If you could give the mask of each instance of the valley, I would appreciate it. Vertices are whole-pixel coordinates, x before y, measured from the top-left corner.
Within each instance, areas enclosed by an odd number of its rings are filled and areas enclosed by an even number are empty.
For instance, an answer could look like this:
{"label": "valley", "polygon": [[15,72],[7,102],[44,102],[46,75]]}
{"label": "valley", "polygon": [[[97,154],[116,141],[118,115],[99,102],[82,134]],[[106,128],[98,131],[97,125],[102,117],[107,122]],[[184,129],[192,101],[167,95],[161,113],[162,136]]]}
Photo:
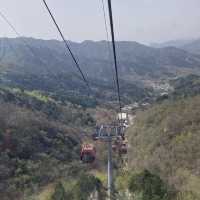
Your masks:
{"label": "valley", "polygon": [[[19,38],[12,39],[6,38],[1,38],[0,89],[0,191],[2,200],[71,200],[106,199],[107,181],[106,175],[107,155],[106,144],[92,141],[92,135],[97,125],[115,122],[117,118],[118,109],[116,89],[113,83],[112,72],[106,50],[106,41],[97,42],[87,41],[81,43],[69,42],[84,67],[93,92],[90,93],[74,70],[70,59],[65,57],[62,43],[58,41],[48,41],[29,38],[24,38],[34,50],[37,56],[32,55]],[[115,199],[122,200],[130,199],[155,200],[199,200],[198,154],[199,156],[198,141],[200,78],[200,60],[199,56],[174,47],[157,49],[133,42],[118,42],[117,47],[119,55],[120,75],[120,88],[122,92],[122,111],[129,114],[129,123],[126,133],[128,140],[128,154],[122,157],[117,153],[113,153]],[[96,162],[90,165],[80,162],[80,154],[81,146],[84,142],[89,143],[94,143],[97,150]],[[181,177],[185,180],[183,185]],[[36,59],[40,54],[40,60]]]}
{"label": "valley", "polygon": [[89,1],[43,0],[39,1],[15,0],[2,0],[0,11],[0,171],[0,200],[200,200],[200,58],[199,15],[200,0],[169,0],[165,1],[155,0],[117,1],[111,0]]}

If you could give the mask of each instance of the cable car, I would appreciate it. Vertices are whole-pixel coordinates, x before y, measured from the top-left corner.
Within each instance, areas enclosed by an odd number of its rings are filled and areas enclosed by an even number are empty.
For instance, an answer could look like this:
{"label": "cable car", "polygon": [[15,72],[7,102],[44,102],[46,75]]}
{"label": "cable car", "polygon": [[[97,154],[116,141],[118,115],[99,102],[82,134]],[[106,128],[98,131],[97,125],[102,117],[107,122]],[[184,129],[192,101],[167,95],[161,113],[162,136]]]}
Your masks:
{"label": "cable car", "polygon": [[125,127],[123,126],[119,126],[117,129],[118,134],[117,132],[118,136],[119,137],[123,139],[121,140],[125,140]]}
{"label": "cable car", "polygon": [[82,145],[80,157],[83,163],[93,163],[95,161],[96,157],[96,150],[94,146],[95,145],[89,144],[85,144],[83,145]]}
{"label": "cable car", "polygon": [[128,141],[124,141],[120,144],[119,153],[120,154],[127,154],[128,153],[127,142]]}
{"label": "cable car", "polygon": [[92,139],[95,141],[98,140],[98,134],[97,133],[93,133],[92,135]]}
{"label": "cable car", "polygon": [[120,144],[120,140],[117,138],[112,145],[112,150],[115,152],[117,152],[119,148]]}
{"label": "cable car", "polygon": [[112,149],[115,153],[117,150],[117,145],[116,144],[112,144]]}
{"label": "cable car", "polygon": [[97,127],[95,132],[92,134],[92,138],[94,141],[98,140],[99,134],[98,127]]}

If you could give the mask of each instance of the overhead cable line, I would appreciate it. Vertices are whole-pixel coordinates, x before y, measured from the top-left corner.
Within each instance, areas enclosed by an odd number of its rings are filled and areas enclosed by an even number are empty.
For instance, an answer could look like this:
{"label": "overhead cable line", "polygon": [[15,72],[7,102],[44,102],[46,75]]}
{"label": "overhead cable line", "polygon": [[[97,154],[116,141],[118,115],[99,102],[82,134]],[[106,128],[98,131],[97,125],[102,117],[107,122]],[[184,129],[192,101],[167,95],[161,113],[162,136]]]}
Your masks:
{"label": "overhead cable line", "polygon": [[21,38],[26,47],[30,50],[33,55],[35,56],[35,54],[33,50],[26,41],[20,34],[17,30],[8,19],[0,10],[0,15],[6,23],[7,23],[17,36],[17,37]]}
{"label": "overhead cable line", "polygon": [[[6,16],[0,11],[0,15],[2,19],[6,22],[16,35],[16,36],[20,38],[25,46],[31,53],[40,63],[40,64],[45,66],[46,67],[46,71],[54,78],[59,79],[59,77],[55,74],[49,69],[48,70],[48,65],[38,56],[36,54],[34,50],[29,44],[22,36],[17,30],[14,25],[10,22]],[[7,38],[7,41],[10,47],[12,46]],[[12,48],[16,56],[18,52],[14,51],[14,48]],[[62,86],[61,82],[58,82],[60,87],[62,87]],[[81,80],[81,77],[77,77],[80,78]]]}
{"label": "overhead cable line", "polygon": [[[45,66],[46,67],[46,71],[50,74],[55,78],[58,79],[57,75],[56,75],[49,70],[47,65],[46,62],[45,62],[38,56],[36,54],[34,50],[25,39],[17,30],[13,24],[11,23],[5,15],[6,14],[3,14],[0,10],[0,15],[2,18],[10,27],[16,35],[16,36],[20,38],[25,46],[31,53],[35,58],[36,59],[40,62],[40,64]],[[9,43],[9,41],[7,38],[7,42]],[[61,84],[59,81],[59,85],[61,86]],[[15,54],[17,55],[16,51]],[[11,45],[10,43],[9,45]]]}
{"label": "overhead cable line", "polygon": [[108,28],[106,17],[106,13],[105,8],[104,0],[101,0],[102,4],[103,13],[104,17],[105,29],[106,29],[107,41],[109,41],[109,37]]}
{"label": "overhead cable line", "polygon": [[33,49],[22,36],[17,30],[14,26],[2,12],[0,10],[0,15],[2,18],[10,27],[16,35],[17,37],[21,38],[22,41],[26,47],[27,48],[29,49],[33,56],[39,60],[41,64],[44,64],[44,62],[36,55],[34,50]]}
{"label": "overhead cable line", "polygon": [[[109,36],[108,25],[106,17],[106,12],[104,0],[101,0],[103,13],[104,21],[105,30],[107,39],[107,40],[106,44],[107,42],[108,54],[108,58],[111,58],[111,53],[112,55],[111,50]],[[112,65],[113,82],[113,83],[115,87],[115,82],[116,82],[114,73],[114,69]]]}
{"label": "overhead cable line", "polygon": [[0,15],[4,20],[11,28],[15,33],[18,37],[22,37],[21,36],[17,30],[16,29],[7,18],[0,10]]}
{"label": "overhead cable line", "polygon": [[83,80],[90,91],[91,91],[91,89],[89,85],[89,83],[86,78],[76,58],[71,49],[64,36],[53,14],[50,9],[45,0],[43,0],[43,2],[49,14],[57,29],[65,45],[65,46],[69,52],[77,68],[81,75]]}
{"label": "overhead cable line", "polygon": [[32,49],[28,44],[26,41],[20,34],[12,24],[2,12],[0,10],[0,15],[4,20],[10,27],[19,38],[21,38],[26,47],[30,50],[33,55],[34,55],[34,51]]}
{"label": "overhead cable line", "polygon": [[121,97],[120,90],[119,81],[118,66],[117,61],[116,48],[115,41],[114,26],[113,21],[112,6],[111,0],[108,0],[109,17],[110,21],[110,27],[111,31],[112,43],[113,53],[114,59],[115,73],[116,77],[117,91],[118,95],[119,107],[120,113],[122,113],[122,108]]}

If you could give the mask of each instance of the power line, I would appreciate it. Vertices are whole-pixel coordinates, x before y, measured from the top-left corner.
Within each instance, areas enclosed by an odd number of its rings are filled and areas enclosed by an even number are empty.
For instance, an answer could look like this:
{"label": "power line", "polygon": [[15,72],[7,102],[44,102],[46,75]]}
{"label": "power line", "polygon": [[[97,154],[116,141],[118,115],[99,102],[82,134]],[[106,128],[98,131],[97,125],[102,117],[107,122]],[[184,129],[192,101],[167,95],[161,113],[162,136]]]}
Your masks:
{"label": "power line", "polygon": [[43,2],[49,14],[57,29],[65,45],[65,46],[69,52],[77,68],[81,75],[83,80],[91,92],[91,89],[87,80],[82,70],[81,69],[79,64],[75,57],[75,56],[72,51],[65,38],[53,14],[50,9],[45,0],[43,0]]}
{"label": "power line", "polygon": [[119,106],[120,113],[122,113],[122,107],[121,98],[120,89],[119,82],[118,67],[117,61],[116,50],[115,40],[114,27],[113,21],[112,6],[111,0],[108,0],[109,17],[110,21],[110,25],[111,31],[112,41],[113,53],[114,59],[115,73],[116,77],[117,89],[118,96]]}

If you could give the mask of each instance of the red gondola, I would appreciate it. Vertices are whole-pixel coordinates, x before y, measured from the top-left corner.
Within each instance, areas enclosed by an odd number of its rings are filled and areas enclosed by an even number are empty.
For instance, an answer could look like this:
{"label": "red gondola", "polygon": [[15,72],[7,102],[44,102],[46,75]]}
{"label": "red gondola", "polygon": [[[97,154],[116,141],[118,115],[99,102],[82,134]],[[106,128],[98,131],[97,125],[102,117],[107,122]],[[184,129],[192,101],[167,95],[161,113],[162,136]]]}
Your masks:
{"label": "red gondola", "polygon": [[96,150],[94,146],[95,145],[89,144],[86,144],[82,145],[81,153],[80,157],[83,163],[93,163],[95,161],[96,157]]}

